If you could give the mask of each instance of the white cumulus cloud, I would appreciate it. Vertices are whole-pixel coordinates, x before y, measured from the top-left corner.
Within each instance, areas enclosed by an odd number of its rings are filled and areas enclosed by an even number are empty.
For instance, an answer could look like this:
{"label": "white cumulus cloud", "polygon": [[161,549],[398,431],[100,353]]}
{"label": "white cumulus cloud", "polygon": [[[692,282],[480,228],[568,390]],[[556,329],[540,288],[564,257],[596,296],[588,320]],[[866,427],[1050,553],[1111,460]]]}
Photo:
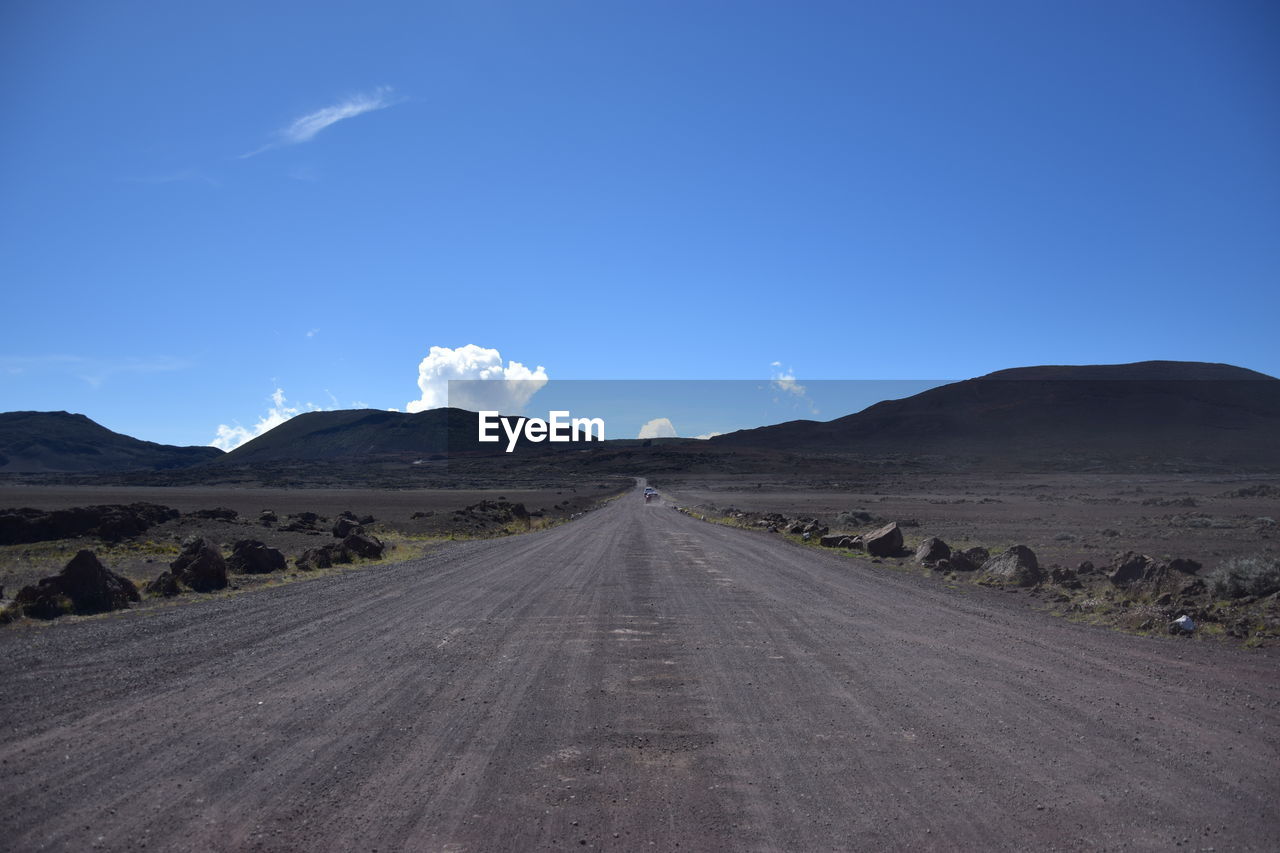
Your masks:
{"label": "white cumulus cloud", "polygon": [[676,430],[670,419],[663,417],[651,419],[640,428],[637,438],[641,439],[658,438],[669,438],[679,436]]}
{"label": "white cumulus cloud", "polygon": [[700,440],[707,440],[720,435],[724,434],[723,432],[714,431],[694,436],[695,439]]}
{"label": "white cumulus cloud", "polygon": [[[517,413],[526,405],[531,397],[547,383],[548,377],[543,366],[538,366],[532,370],[523,364],[513,360],[505,364],[499,350],[469,344],[458,348],[433,347],[419,365],[418,385],[421,393],[420,398],[406,403],[406,411],[413,413],[448,406],[472,410],[495,410],[505,413]],[[450,380],[454,380],[451,397]]]}
{"label": "white cumulus cloud", "polygon": [[272,405],[253,427],[247,428],[237,423],[233,425],[221,424],[217,427],[216,436],[209,446],[217,447],[225,451],[230,451],[278,426],[303,411],[315,411],[321,409],[310,402],[302,406],[289,406],[282,388],[277,388],[271,396]]}
{"label": "white cumulus cloud", "polygon": [[357,94],[337,103],[301,116],[274,134],[274,140],[259,148],[241,156],[242,159],[254,156],[270,149],[308,142],[324,129],[340,121],[394,105],[391,87],[384,86],[367,93]]}

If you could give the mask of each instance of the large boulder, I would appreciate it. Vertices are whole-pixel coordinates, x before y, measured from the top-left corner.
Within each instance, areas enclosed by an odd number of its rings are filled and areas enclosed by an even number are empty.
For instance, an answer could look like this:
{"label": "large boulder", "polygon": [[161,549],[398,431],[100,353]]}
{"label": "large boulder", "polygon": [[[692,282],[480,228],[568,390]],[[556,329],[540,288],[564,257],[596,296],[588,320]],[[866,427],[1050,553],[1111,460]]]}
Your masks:
{"label": "large boulder", "polygon": [[1129,551],[1117,556],[1113,561],[1107,573],[1107,577],[1113,585],[1122,588],[1141,581],[1154,562],[1149,556],[1135,552]]}
{"label": "large boulder", "polygon": [[987,560],[982,566],[983,573],[993,579],[1003,583],[1012,583],[1022,586],[1032,586],[1041,581],[1044,576],[1033,551],[1024,545],[1014,545],[1003,553]]}
{"label": "large boulder", "polygon": [[357,519],[348,515],[342,515],[336,519],[332,529],[333,537],[340,539],[344,539],[351,534],[363,532],[363,528]]}
{"label": "large boulder", "polygon": [[166,597],[172,597],[181,593],[181,587],[177,579],[171,571],[166,570],[144,586],[145,593]]}
{"label": "large boulder", "polygon": [[205,592],[225,588],[228,584],[226,563],[217,546],[203,538],[194,538],[186,542],[180,555],[170,566],[170,571],[177,580],[196,591]]}
{"label": "large boulder", "polygon": [[1148,591],[1169,590],[1182,587],[1188,576],[1194,576],[1201,568],[1201,563],[1187,559],[1157,560],[1147,555],[1129,551],[1115,556],[1107,572],[1107,577],[1114,586],[1121,588],[1140,586]]}
{"label": "large boulder", "polygon": [[334,565],[352,562],[351,552],[347,549],[343,543],[330,543],[321,547],[308,549],[298,556],[295,561],[296,567],[301,571],[309,571],[322,568],[329,568]]}
{"label": "large boulder", "polygon": [[374,536],[363,533],[352,533],[342,540],[342,546],[351,553],[363,559],[376,559],[382,556],[384,549],[383,543]]}
{"label": "large boulder", "polygon": [[331,567],[333,563],[330,556],[330,551],[326,548],[314,548],[303,551],[295,560],[295,565],[298,570],[305,571]]}
{"label": "large boulder", "polygon": [[106,569],[91,550],[80,550],[58,575],[44,578],[35,585],[28,586],[19,591],[15,601],[27,615],[50,620],[66,613],[89,614],[127,608],[130,602],[139,600],[140,596],[133,582]]}
{"label": "large boulder", "polygon": [[279,550],[271,548],[258,540],[239,540],[232,546],[233,555],[226,560],[228,571],[250,574],[264,574],[276,571],[283,571],[286,567],[285,557]]}
{"label": "large boulder", "polygon": [[915,561],[922,565],[934,565],[951,557],[951,549],[944,541],[937,537],[928,537],[918,547],[915,554]]}
{"label": "large boulder", "polygon": [[886,557],[899,555],[903,549],[903,538],[901,530],[896,522],[892,522],[866,535],[863,539],[863,543],[868,553],[873,556]]}
{"label": "large boulder", "polygon": [[949,557],[938,561],[934,567],[941,571],[964,572],[971,572],[979,570],[984,560],[980,562],[971,557],[969,551],[953,551]]}

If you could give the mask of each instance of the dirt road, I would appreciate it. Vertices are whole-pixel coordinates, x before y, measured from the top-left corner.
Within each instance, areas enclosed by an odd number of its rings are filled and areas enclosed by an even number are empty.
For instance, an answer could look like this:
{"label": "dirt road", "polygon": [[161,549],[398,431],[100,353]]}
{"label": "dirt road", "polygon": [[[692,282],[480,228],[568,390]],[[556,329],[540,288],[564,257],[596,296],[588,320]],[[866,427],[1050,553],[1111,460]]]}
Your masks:
{"label": "dirt road", "polygon": [[935,582],[690,519],[636,493],[565,527],[509,539],[460,544],[423,560],[196,604],[38,628],[0,631],[0,846],[6,849],[321,850],[766,850],[1018,848],[1275,849],[1280,827],[1280,656],[1185,641],[1144,639],[1087,628],[1025,610],[1001,592],[951,592]]}

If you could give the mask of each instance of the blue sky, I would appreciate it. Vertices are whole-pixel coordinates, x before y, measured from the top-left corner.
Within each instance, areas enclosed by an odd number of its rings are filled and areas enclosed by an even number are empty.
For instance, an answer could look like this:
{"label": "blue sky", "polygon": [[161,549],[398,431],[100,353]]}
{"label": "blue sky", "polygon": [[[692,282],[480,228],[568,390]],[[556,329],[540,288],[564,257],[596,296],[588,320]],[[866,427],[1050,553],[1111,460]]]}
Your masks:
{"label": "blue sky", "polygon": [[404,407],[419,397],[419,365],[433,347],[480,346],[556,379],[959,379],[1015,365],[1173,359],[1224,361],[1280,375],[1274,327],[1280,306],[1280,6],[1270,2],[630,2],[194,3],[13,0],[0,7],[0,275],[6,319],[0,345],[0,409],[70,409],[142,439],[207,444],[221,425],[252,427],[274,407]]}

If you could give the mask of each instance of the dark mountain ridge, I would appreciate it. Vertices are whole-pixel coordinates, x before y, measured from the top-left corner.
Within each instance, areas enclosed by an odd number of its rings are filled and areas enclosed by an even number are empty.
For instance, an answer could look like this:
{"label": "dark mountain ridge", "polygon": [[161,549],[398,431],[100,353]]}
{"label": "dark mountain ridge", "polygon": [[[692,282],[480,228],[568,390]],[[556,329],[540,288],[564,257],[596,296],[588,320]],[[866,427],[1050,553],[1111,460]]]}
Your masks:
{"label": "dark mountain ridge", "polygon": [[796,464],[833,465],[850,460],[910,467],[1044,469],[1280,470],[1280,379],[1225,364],[1159,361],[1117,365],[1043,366],[1010,369],[938,387],[903,399],[883,401],[853,414],[825,422],[799,420],[732,433],[704,441],[672,439],[656,442],[614,439],[602,444],[521,442],[514,453],[505,453],[505,443],[478,443],[476,413],[451,407],[412,414],[370,409],[309,412],[296,416],[227,454],[210,447],[181,448],[141,441],[112,432],[79,414],[27,412],[0,413],[0,472],[37,473],[186,469],[196,478],[236,469],[273,471],[286,481],[297,463],[353,469],[374,460],[396,467],[415,461],[455,460],[499,473],[533,465],[562,472],[720,470],[787,470]]}
{"label": "dark mountain ridge", "polygon": [[62,411],[52,412],[19,411],[0,413],[0,473],[107,472],[147,469],[158,470],[184,468],[215,460],[224,454],[214,447],[181,447],[144,441],[112,431],[83,415]]}
{"label": "dark mountain ridge", "polygon": [[795,421],[736,432],[710,439],[713,445],[853,454],[938,457],[1008,463],[1069,463],[1074,467],[1086,462],[1188,460],[1231,466],[1280,463],[1280,380],[1254,371],[1222,364],[1157,361],[1118,365],[1046,366],[1010,369],[935,388],[907,398],[880,402],[862,411],[827,422]]}

